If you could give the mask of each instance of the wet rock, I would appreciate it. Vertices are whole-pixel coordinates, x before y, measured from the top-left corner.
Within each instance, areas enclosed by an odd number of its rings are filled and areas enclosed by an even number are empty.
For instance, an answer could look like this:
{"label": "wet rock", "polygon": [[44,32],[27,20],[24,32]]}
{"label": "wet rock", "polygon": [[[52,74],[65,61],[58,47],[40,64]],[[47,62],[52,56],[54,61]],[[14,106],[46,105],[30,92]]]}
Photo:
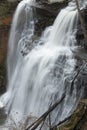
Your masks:
{"label": "wet rock", "polygon": [[[77,44],[81,46],[84,46],[85,42],[83,32],[81,26],[80,19],[78,22],[77,29],[77,33],[76,37],[77,41]],[[85,25],[84,25],[87,31],[87,8],[86,8],[81,11],[81,12]]]}
{"label": "wet rock", "polygon": [[[83,116],[79,121],[74,130],[87,130],[87,99],[84,99],[83,101],[82,99],[80,103],[83,104],[85,104],[86,110]],[[81,111],[80,112],[81,114]]]}
{"label": "wet rock", "polygon": [[77,107],[77,108],[69,119],[70,120],[65,121],[67,122],[56,129],[59,130],[87,130],[87,125],[86,127],[87,121],[87,115],[86,117],[87,111],[87,99],[85,103],[84,100],[81,100]]}
{"label": "wet rock", "polygon": [[[0,126],[3,125],[7,117],[7,115],[4,108],[2,110],[0,107]],[[0,127],[0,129],[1,129],[1,128]]]}
{"label": "wet rock", "polygon": [[75,67],[77,75],[77,76],[75,80],[75,85],[77,86],[78,90],[79,90],[82,86],[84,90],[83,93],[83,97],[81,98],[87,98],[87,79],[86,81],[87,77],[87,53],[85,49],[81,47],[80,46],[77,50],[76,48],[76,52],[74,49],[74,52],[73,52],[75,56],[76,62],[76,69]]}
{"label": "wet rock", "polygon": [[53,24],[54,21],[56,17],[62,8],[66,7],[68,3],[67,1],[63,3],[60,3],[48,4],[47,1],[43,0],[36,0],[36,2],[31,6],[34,8],[35,14],[34,19],[35,17],[35,32],[39,35],[41,35],[42,31],[47,27]]}
{"label": "wet rock", "polygon": [[1,29],[0,27],[0,95],[5,92],[6,88],[6,62],[7,52],[7,48],[8,34],[8,28],[7,27],[3,27],[3,25]]}

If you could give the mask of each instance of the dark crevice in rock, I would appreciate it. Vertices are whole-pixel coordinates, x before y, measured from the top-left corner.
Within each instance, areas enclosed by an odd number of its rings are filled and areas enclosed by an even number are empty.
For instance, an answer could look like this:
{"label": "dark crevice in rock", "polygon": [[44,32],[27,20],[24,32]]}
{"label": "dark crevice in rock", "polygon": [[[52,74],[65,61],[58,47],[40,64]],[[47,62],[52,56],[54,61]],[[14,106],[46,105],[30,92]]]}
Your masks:
{"label": "dark crevice in rock", "polygon": [[68,2],[61,3],[49,4],[42,1],[38,0],[38,2],[36,2],[32,5],[31,5],[33,9],[34,7],[35,12],[33,13],[35,14],[34,17],[36,19],[35,24],[35,32],[37,35],[41,35],[41,34],[44,30],[45,28],[53,24],[54,21],[56,17],[62,8],[66,7],[68,3]]}

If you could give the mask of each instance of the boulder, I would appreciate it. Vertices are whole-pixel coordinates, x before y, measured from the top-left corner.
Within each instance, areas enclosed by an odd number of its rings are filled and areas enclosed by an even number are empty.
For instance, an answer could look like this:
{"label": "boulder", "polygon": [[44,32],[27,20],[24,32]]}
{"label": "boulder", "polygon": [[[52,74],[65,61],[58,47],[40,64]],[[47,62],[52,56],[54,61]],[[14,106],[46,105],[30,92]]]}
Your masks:
{"label": "boulder", "polygon": [[59,126],[56,130],[87,130],[87,115],[86,117],[87,113],[87,99],[85,100],[81,100],[78,105],[77,108],[69,119],[69,120],[66,121],[63,125]]}

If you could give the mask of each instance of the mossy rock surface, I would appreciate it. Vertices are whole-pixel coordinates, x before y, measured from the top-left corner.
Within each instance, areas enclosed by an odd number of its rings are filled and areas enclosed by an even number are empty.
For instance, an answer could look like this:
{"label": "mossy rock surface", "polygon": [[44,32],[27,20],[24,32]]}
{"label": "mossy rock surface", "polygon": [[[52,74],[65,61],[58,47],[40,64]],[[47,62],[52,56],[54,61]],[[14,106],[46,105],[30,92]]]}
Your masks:
{"label": "mossy rock surface", "polygon": [[71,117],[65,124],[60,126],[60,127],[57,128],[57,130],[87,130],[87,99],[83,100],[81,100],[77,108],[74,113],[73,113]]}

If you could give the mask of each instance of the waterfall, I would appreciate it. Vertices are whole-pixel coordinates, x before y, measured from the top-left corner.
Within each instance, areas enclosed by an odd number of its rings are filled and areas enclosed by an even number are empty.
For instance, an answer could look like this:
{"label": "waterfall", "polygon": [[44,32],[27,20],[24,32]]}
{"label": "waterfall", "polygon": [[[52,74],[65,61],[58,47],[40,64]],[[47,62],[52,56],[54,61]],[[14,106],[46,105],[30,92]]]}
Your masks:
{"label": "waterfall", "polygon": [[[30,6],[34,0],[30,1],[32,0],[25,0],[21,2],[20,2],[16,11],[14,15],[13,22],[12,21],[12,26],[9,40],[8,59],[8,81],[9,79],[11,80],[12,75],[11,75],[13,72],[16,65],[18,58],[19,60],[21,59],[17,57],[19,57],[20,53],[19,55],[19,50],[17,50],[17,46],[19,46],[18,43],[20,44],[21,44],[22,40],[27,43],[29,41],[30,43],[30,40],[29,40],[32,36],[34,32],[34,27],[33,14],[32,7]],[[20,26],[20,22],[21,20],[21,24]],[[20,39],[20,43],[19,42]],[[14,60],[13,58],[14,56]]]}
{"label": "waterfall", "polygon": [[[72,114],[76,107],[82,95],[83,90],[81,86],[78,92],[78,89],[76,85],[74,85],[72,90],[71,83],[73,80],[75,73],[76,59],[75,61],[74,55],[71,49],[76,47],[76,40],[75,38],[77,22],[78,18],[77,11],[75,5],[75,3],[71,2],[69,4],[66,8],[61,10],[59,14],[55,20],[52,26],[48,27],[43,33],[40,39],[41,40],[37,42],[37,46],[34,40],[33,41],[34,29],[35,31],[34,22],[33,11],[31,6],[30,5],[32,4],[31,0],[23,0],[18,6],[18,7],[14,16],[9,42],[8,61],[8,85],[7,92],[3,95],[1,96],[0,101],[0,105],[1,107],[5,106],[5,108],[8,114],[12,116],[16,123],[17,122],[23,119],[28,116],[36,117],[37,118],[47,111],[49,107],[62,97],[64,93],[65,94],[65,98],[63,100],[55,110],[50,114],[52,123],[53,125],[63,120]],[[21,21],[21,25],[20,23],[19,21]]]}

